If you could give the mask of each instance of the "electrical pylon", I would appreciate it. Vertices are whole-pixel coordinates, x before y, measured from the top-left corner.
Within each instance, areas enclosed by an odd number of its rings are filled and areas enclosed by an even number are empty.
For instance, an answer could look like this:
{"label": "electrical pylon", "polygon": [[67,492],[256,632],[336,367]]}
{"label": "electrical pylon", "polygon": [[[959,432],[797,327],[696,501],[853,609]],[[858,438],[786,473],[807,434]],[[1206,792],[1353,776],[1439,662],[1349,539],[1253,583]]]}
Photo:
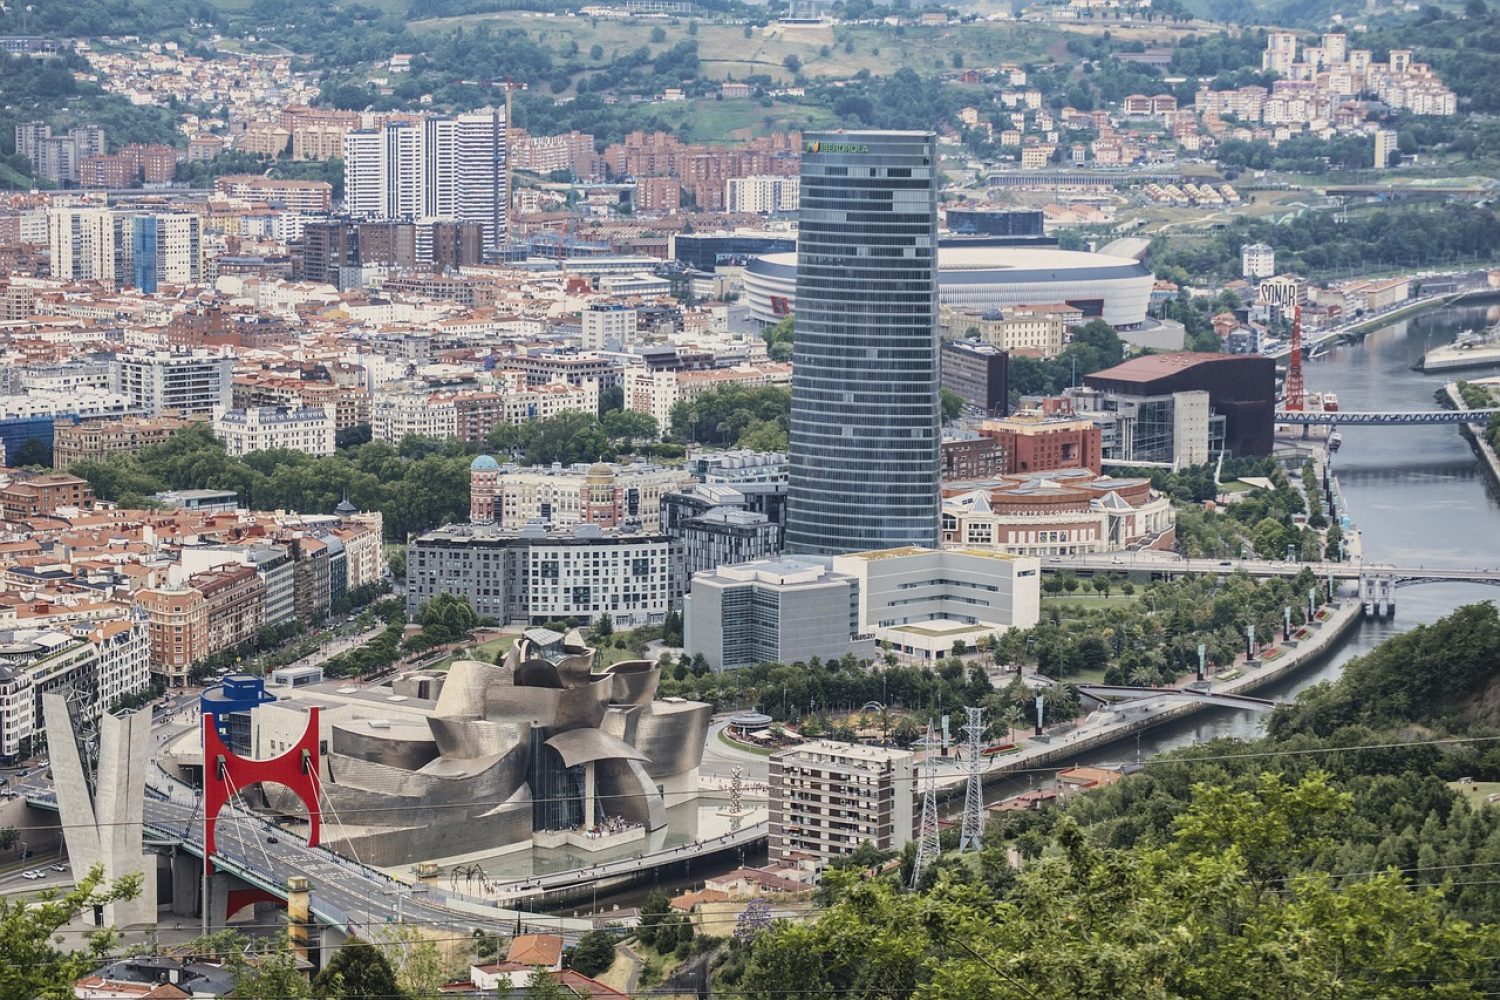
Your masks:
{"label": "electrical pylon", "polygon": [[968,770],[966,794],[959,845],[959,851],[980,850],[985,818],[985,813],[982,790],[984,735],[983,708],[966,707],[967,721],[963,729],[967,737],[966,749]]}
{"label": "electrical pylon", "polygon": [[931,753],[937,743],[930,720],[926,732],[926,743],[929,755],[921,765],[924,771],[922,778],[922,800],[916,853],[911,876],[911,887],[914,891],[920,886],[923,872],[937,862],[941,854],[936,803],[936,765]]}

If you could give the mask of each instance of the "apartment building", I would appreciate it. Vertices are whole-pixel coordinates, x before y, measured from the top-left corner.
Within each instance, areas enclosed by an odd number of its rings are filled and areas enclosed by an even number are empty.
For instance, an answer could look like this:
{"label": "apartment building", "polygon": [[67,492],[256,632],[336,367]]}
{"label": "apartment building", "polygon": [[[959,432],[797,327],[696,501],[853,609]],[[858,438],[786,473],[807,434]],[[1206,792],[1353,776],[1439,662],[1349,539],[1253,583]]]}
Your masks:
{"label": "apartment building", "polygon": [[822,740],[812,741],[772,754],[769,764],[770,813],[769,852],[772,863],[825,865],[869,842],[879,850],[899,852],[914,837],[915,759],[912,752]]}
{"label": "apartment building", "polygon": [[956,339],[979,339],[1003,351],[1032,357],[1049,358],[1061,352],[1066,343],[1068,310],[1015,306],[1002,311],[998,308],[978,309],[942,307],[939,322],[946,336]]}
{"label": "apartment building", "polygon": [[28,519],[51,514],[64,507],[83,509],[90,507],[94,499],[93,491],[86,480],[65,473],[23,474],[13,474],[10,481],[0,488],[0,519],[9,522],[20,522]]}
{"label": "apartment building", "polygon": [[178,414],[209,413],[230,407],[234,356],[228,349],[198,349],[189,351],[142,350],[120,355],[112,362],[111,389],[126,396],[133,407],[151,416],[160,416],[168,410]]}
{"label": "apartment building", "polygon": [[726,210],[733,213],[771,214],[796,212],[800,203],[800,179],[796,177],[772,176],[761,175],[742,178],[732,178],[726,181]]}
{"label": "apartment building", "polygon": [[564,529],[584,522],[612,528],[629,521],[651,526],[657,524],[662,497],[686,487],[693,480],[689,472],[646,463],[623,465],[606,464],[541,467],[502,466],[490,456],[478,456],[470,465],[471,522],[494,524],[505,530],[518,530],[533,521]]}
{"label": "apartment building", "polygon": [[67,689],[83,722],[95,721],[120,698],[141,692],[148,686],[150,641],[146,624],[136,617],[102,621],[87,629],[24,628],[0,631],[0,643],[6,647],[6,664],[0,668],[0,760],[14,760],[32,751],[33,739],[43,731],[41,694]]}
{"label": "apartment building", "polygon": [[774,385],[790,385],[792,365],[770,362],[759,366],[742,365],[731,368],[684,371],[629,368],[623,375],[625,407],[652,416],[663,434],[670,432],[672,408],[679,402],[692,402],[707,392],[731,385],[753,388]]}
{"label": "apartment building", "polygon": [[407,565],[407,603],[412,612],[437,593],[452,593],[466,597],[478,613],[505,622],[540,624],[569,616],[591,621],[607,614],[617,628],[660,624],[676,604],[680,591],[673,540],[664,534],[606,530],[592,523],[551,531],[533,524],[513,533],[493,524],[452,525],[418,536],[410,546]]}
{"label": "apartment building", "polygon": [[299,408],[255,407],[246,409],[231,409],[216,412],[213,421],[215,435],[222,441],[228,454],[239,457],[251,452],[285,449],[320,457],[333,454],[335,450],[335,430],[333,417],[320,408]]}
{"label": "apartment building", "polygon": [[151,672],[162,677],[169,687],[179,687],[187,684],[190,667],[208,655],[207,618],[207,601],[202,593],[188,585],[165,588],[141,588],[134,596],[135,607],[146,618],[149,634]]}
{"label": "apartment building", "polygon": [[166,442],[183,429],[198,421],[192,419],[172,417],[147,418],[128,416],[101,420],[59,421],[53,430],[53,466],[64,470],[79,462],[102,460],[116,453],[137,453],[144,448]]}

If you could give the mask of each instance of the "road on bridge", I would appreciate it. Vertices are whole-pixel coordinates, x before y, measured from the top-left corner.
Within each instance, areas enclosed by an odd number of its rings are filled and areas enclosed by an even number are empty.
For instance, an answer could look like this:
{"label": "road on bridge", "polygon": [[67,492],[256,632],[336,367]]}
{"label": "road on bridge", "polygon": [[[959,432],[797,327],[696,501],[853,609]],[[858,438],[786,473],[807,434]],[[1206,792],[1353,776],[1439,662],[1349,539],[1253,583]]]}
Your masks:
{"label": "road on bridge", "polygon": [[1226,574],[1242,571],[1257,577],[1293,577],[1308,568],[1320,579],[1356,580],[1367,575],[1393,576],[1399,581],[1408,580],[1500,583],[1500,567],[1480,567],[1460,569],[1420,566],[1402,566],[1365,562],[1333,562],[1303,563],[1267,560],[1189,558],[1154,551],[1068,556],[1045,556],[1041,558],[1044,568],[1083,570],[1099,572],[1219,573]]}

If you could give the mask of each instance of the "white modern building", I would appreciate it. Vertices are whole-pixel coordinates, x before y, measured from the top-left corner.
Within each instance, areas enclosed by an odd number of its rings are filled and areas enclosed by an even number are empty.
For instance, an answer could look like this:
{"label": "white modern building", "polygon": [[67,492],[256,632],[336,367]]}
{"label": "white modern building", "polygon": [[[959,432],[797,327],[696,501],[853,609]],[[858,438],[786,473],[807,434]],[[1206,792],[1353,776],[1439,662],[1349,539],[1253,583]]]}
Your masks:
{"label": "white modern building", "polygon": [[917,791],[913,752],[824,740],[807,742],[772,755],[769,764],[769,853],[772,863],[803,864],[809,861],[818,868],[841,856],[851,854],[867,841],[881,851],[900,852],[914,837],[914,803]]}
{"label": "white modern building", "polygon": [[931,549],[908,547],[833,556],[831,569],[856,581],[859,607],[858,632],[888,643],[895,651],[921,659],[935,659],[948,655],[958,642],[972,649],[985,636],[998,635],[1012,628],[1032,628],[1040,619],[1040,563],[1037,558],[975,549]]}
{"label": "white modern building", "polygon": [[[1085,319],[1099,317],[1117,328],[1132,328],[1144,323],[1154,279],[1148,268],[1132,258],[1046,247],[980,247],[943,243],[938,250],[938,293],[940,305],[980,310],[1024,305],[1065,303],[1081,309]],[[774,253],[755,258],[744,270],[743,280],[752,317],[763,324],[775,324],[796,308],[796,253]]]}
{"label": "white modern building", "polygon": [[283,449],[302,452],[317,457],[332,455],[335,450],[335,430],[333,417],[321,407],[307,407],[296,409],[277,407],[254,407],[216,411],[213,422],[215,435],[222,441],[228,454],[237,457],[253,452]]}
{"label": "white modern building", "polygon": [[160,416],[165,410],[175,410],[182,414],[207,413],[231,407],[233,355],[228,348],[213,350],[200,348],[189,351],[141,350],[118,356],[112,363],[111,388],[129,399],[133,408],[149,416]]}
{"label": "white modern building", "polygon": [[428,117],[419,122],[389,122],[377,130],[353,130],[344,136],[345,209],[352,217],[368,219],[447,219],[481,224],[486,248],[497,247],[504,240],[507,216],[505,165],[507,128],[503,109],[484,109],[451,117]]}
{"label": "white modern building", "polygon": [[728,212],[762,214],[788,213],[797,211],[800,203],[800,178],[794,176],[756,175],[748,177],[727,179],[726,184],[726,207]]}
{"label": "white modern building", "polygon": [[1241,246],[1242,277],[1255,280],[1272,277],[1275,273],[1275,249],[1266,244],[1254,243]]}
{"label": "white modern building", "polygon": [[501,464],[484,455],[470,463],[471,521],[494,524],[505,530],[518,530],[530,522],[542,523],[557,528],[569,528],[580,523],[601,524],[609,528],[630,520],[643,525],[657,525],[662,497],[687,487],[694,477],[686,470],[646,463],[527,467]]}
{"label": "white modern building", "polygon": [[621,350],[634,341],[637,326],[636,310],[625,305],[616,303],[593,303],[581,311],[581,347],[585,351]]}
{"label": "white modern building", "polygon": [[114,283],[117,287],[127,282],[131,275],[131,224],[129,216],[97,205],[61,205],[49,209],[48,216],[51,275],[63,281],[98,281]]}

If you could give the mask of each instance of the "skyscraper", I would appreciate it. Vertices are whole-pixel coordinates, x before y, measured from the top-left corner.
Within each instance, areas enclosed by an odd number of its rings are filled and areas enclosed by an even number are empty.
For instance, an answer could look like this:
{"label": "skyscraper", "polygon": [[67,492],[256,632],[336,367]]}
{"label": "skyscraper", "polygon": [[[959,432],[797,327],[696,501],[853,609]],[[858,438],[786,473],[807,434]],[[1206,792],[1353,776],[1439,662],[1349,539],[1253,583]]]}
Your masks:
{"label": "skyscraper", "polygon": [[790,441],[791,472],[786,539],[790,551],[826,554],[908,545],[937,546],[940,507],[936,231],[937,139],[928,132],[836,132],[803,134]]}

